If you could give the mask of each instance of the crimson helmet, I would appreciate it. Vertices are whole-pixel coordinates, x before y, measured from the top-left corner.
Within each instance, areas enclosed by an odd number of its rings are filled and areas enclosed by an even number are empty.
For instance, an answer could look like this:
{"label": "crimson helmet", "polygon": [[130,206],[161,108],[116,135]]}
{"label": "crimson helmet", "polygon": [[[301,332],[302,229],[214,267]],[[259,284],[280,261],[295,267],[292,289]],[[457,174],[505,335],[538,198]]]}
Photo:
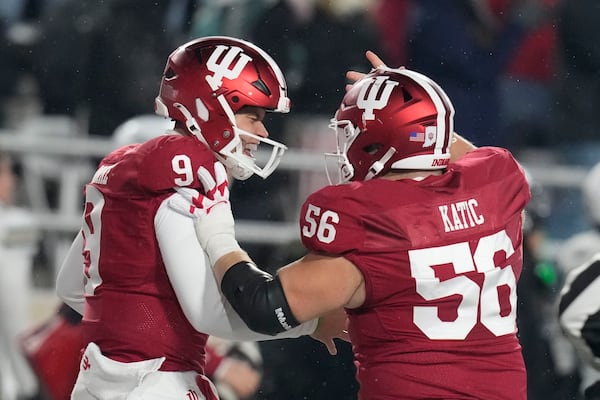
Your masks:
{"label": "crimson helmet", "polygon": [[[392,169],[431,170],[447,168],[450,157],[450,146],[452,141],[454,108],[448,97],[440,87],[428,77],[411,70],[380,67],[372,71],[354,84],[346,94],[330,125],[336,133],[337,153],[326,153],[326,158],[334,160],[339,182],[366,180],[382,175]],[[328,168],[328,179],[334,184],[332,177]]]}
{"label": "crimson helmet", "polygon": [[[277,166],[286,147],[281,143],[246,132],[237,127],[234,114],[245,106],[261,107],[269,111],[287,113],[290,108],[290,101],[287,95],[287,86],[280,68],[268,54],[250,42],[230,37],[213,36],[193,40],[179,47],[168,57],[158,96],[155,101],[155,113],[184,123],[188,130],[211,149],[225,165],[234,178],[243,180],[255,173],[265,179]],[[265,165],[259,168],[253,156],[244,153],[239,135],[246,135],[272,147],[271,155]]]}

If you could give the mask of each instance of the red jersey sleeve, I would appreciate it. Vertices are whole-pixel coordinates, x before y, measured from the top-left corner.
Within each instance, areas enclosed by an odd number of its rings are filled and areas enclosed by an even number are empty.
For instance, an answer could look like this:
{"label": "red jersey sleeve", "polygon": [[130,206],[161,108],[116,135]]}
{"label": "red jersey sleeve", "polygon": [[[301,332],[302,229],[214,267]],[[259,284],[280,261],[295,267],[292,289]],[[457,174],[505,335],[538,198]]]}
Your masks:
{"label": "red jersey sleeve", "polygon": [[326,187],[310,195],[302,206],[300,216],[300,232],[303,244],[308,250],[320,253],[325,253],[333,255],[342,255],[362,247],[364,240],[364,232],[363,223],[361,219],[362,199],[352,197],[352,184],[344,185]]}
{"label": "red jersey sleeve", "polygon": [[138,171],[144,171],[138,175],[139,186],[151,192],[160,192],[170,190],[174,187],[190,187],[202,190],[202,186],[196,174],[200,167],[204,167],[214,174],[214,163],[216,159],[213,153],[195,138],[181,135],[164,135],[144,143],[137,148],[141,165]]}

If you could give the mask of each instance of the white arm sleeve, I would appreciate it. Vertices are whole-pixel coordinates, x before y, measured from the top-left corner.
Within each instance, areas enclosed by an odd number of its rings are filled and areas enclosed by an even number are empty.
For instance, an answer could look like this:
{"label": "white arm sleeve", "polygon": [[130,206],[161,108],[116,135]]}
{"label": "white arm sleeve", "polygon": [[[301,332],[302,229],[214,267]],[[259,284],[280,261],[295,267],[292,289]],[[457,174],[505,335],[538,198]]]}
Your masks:
{"label": "white arm sleeve", "polygon": [[84,291],[83,258],[82,254],[83,244],[83,238],[81,230],[77,235],[67,253],[58,273],[56,283],[56,290],[58,297],[68,305],[79,313],[83,315],[84,305]]}
{"label": "white arm sleeve", "polygon": [[194,328],[201,332],[226,339],[241,341],[258,341],[297,337],[310,334],[316,329],[317,319],[309,321],[287,331],[274,336],[257,333],[248,328],[221,293],[218,286],[207,257],[197,239],[194,226],[193,219],[182,215],[169,208],[167,198],[160,206],[154,219],[156,235],[168,276],[184,313]]}

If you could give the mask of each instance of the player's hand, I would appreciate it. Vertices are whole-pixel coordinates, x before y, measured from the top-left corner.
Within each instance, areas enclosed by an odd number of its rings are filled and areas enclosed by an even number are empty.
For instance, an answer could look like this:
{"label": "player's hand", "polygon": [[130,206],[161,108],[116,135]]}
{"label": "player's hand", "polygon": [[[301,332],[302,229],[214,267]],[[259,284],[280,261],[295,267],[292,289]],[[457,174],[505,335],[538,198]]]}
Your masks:
{"label": "player's hand", "polygon": [[227,221],[232,220],[231,209],[229,201],[229,192],[227,178],[227,174],[222,163],[216,161],[214,165],[214,176],[204,167],[200,167],[198,171],[198,177],[204,189],[204,194],[194,189],[183,187],[176,187],[177,195],[172,196],[169,201],[169,206],[180,214],[198,219],[203,219],[212,213],[222,213]]}
{"label": "player's hand", "polygon": [[201,167],[198,172],[198,177],[203,186],[204,194],[194,189],[177,187],[175,193],[170,197],[168,204],[170,208],[183,215],[193,218],[197,237],[201,245],[208,255],[212,265],[223,255],[231,251],[239,249],[235,236],[234,220],[229,199],[229,193],[226,170],[220,162],[215,162],[214,169],[214,177],[206,168]]}
{"label": "player's hand", "polygon": [[337,355],[337,348],[334,341],[335,338],[341,339],[345,341],[350,341],[347,329],[347,316],[345,311],[343,308],[339,308],[320,317],[316,330],[310,335],[312,338],[321,342],[326,346],[331,355]]}
{"label": "player's hand", "polygon": [[239,360],[233,357],[228,357],[223,362],[217,371],[216,375],[212,379],[217,387],[219,394],[223,399],[228,398],[234,398],[223,396],[222,391],[227,390],[232,391],[236,398],[244,399],[249,398],[256,393],[260,385],[262,376],[261,372],[252,366],[246,361]]}
{"label": "player's hand", "polygon": [[224,206],[229,206],[229,191],[228,186],[227,173],[222,163],[215,160],[214,167],[214,176],[208,169],[203,166],[198,169],[198,177],[203,187],[205,195],[192,188],[176,187],[175,190],[181,194],[182,199],[172,201],[170,205],[175,210],[186,216],[194,216],[199,217],[210,212],[212,208],[220,204]]}
{"label": "player's hand", "polygon": [[[373,68],[384,67],[387,65],[381,60],[381,58],[371,51],[366,51],[366,58],[371,64]],[[348,71],[346,74],[346,78],[351,82],[345,86],[347,91],[357,80],[359,80],[367,74],[358,71]]]}

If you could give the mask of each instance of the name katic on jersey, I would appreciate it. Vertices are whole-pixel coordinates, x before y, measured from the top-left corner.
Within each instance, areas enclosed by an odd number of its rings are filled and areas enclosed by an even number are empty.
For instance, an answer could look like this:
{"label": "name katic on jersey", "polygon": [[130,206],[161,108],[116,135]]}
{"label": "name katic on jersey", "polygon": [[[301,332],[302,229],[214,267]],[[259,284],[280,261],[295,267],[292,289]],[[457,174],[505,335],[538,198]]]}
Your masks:
{"label": "name katic on jersey", "polygon": [[467,200],[438,206],[444,227],[445,232],[449,232],[466,229],[481,225],[485,222],[484,216],[477,211],[478,206],[478,200],[471,198]]}

